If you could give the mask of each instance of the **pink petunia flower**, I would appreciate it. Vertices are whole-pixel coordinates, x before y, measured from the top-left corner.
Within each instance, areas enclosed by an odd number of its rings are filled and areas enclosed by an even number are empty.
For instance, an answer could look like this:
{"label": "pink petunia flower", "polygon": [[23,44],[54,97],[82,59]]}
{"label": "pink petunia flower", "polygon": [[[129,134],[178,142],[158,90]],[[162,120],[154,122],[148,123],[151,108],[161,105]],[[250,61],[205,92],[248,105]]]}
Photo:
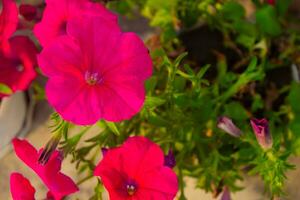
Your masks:
{"label": "pink petunia flower", "polygon": [[100,176],[103,183],[109,194],[111,200],[153,200],[151,199],[160,200],[169,200],[174,199],[178,190],[178,183],[176,175],[170,167],[164,165],[164,155],[160,147],[148,139],[140,136],[128,138],[122,146],[108,150],[106,154],[95,169],[94,173],[96,176]]}
{"label": "pink petunia flower", "polygon": [[0,48],[6,50],[8,42],[8,40],[10,37],[15,31],[17,27],[18,21],[18,11],[17,6],[14,0],[1,0],[2,4],[2,10],[0,16]]}
{"label": "pink petunia flower", "polygon": [[[35,67],[37,62],[36,59],[37,50],[34,44],[28,37],[22,36],[17,36],[10,38],[8,43],[9,47],[9,51],[5,52],[0,50],[0,82],[5,84],[11,88],[13,92],[26,90],[30,84],[36,76]],[[5,94],[0,94],[0,98],[6,96]]]}
{"label": "pink petunia flower", "polygon": [[13,142],[14,149],[17,156],[29,167],[37,174],[48,188],[55,200],[59,200],[68,195],[79,190],[76,185],[72,180],[72,179],[60,172],[62,160],[61,154],[57,150],[52,154],[48,162],[44,166],[38,163],[39,154],[41,153],[42,149],[38,152],[32,145],[25,140],[14,139]]}
{"label": "pink petunia flower", "polygon": [[75,18],[80,17],[85,14],[93,15],[97,15],[108,20],[111,20],[117,23],[117,16],[108,10],[100,4],[96,3],[93,3],[88,0],[46,0],[46,7],[43,14],[42,21],[35,26],[34,31],[35,36],[37,37],[42,46],[46,46],[59,36],[66,34],[66,27],[67,21]]}
{"label": "pink petunia flower", "polygon": [[35,196],[35,190],[32,186],[30,182],[22,175],[18,173],[12,173],[10,177],[10,187],[12,198],[14,200],[35,200],[34,194]]}
{"label": "pink petunia flower", "polygon": [[67,26],[67,30],[68,36],[61,36],[57,40],[42,51],[38,58],[39,65],[44,74],[49,77],[46,89],[46,94],[49,102],[63,118],[76,124],[85,125],[92,124],[101,119],[112,121],[118,121],[129,119],[141,109],[145,98],[145,94],[144,81],[151,76],[152,70],[152,62],[149,53],[142,40],[135,33],[122,33],[117,25],[112,22],[99,17],[86,17],[70,21]]}

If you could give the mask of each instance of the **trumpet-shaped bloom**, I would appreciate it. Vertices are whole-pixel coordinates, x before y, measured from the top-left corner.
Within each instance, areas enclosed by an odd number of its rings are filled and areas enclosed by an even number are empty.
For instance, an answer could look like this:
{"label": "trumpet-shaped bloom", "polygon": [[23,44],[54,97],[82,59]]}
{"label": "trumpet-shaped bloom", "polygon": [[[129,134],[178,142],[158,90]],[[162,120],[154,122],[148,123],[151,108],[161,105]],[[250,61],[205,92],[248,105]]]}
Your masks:
{"label": "trumpet-shaped bloom", "polygon": [[13,33],[15,32],[18,22],[18,11],[17,6],[14,0],[1,0],[2,4],[2,10],[0,16],[0,47],[2,48],[6,48],[7,46],[8,40]]}
{"label": "trumpet-shaped bloom", "polygon": [[[36,76],[35,67],[37,62],[36,59],[37,50],[35,46],[31,40],[27,37],[23,36],[15,36],[10,39],[8,44],[9,46],[9,52],[0,51],[0,83],[3,83],[11,88],[13,92],[19,91],[26,90],[32,81]],[[0,93],[0,98],[7,95]]]}
{"label": "trumpet-shaped bloom", "polygon": [[34,31],[35,36],[37,37],[42,46],[46,46],[49,44],[59,36],[66,34],[66,30],[67,22],[72,19],[82,16],[86,14],[91,15],[96,15],[105,19],[113,21],[117,24],[117,16],[108,10],[100,4],[96,3],[93,3],[88,0],[46,0],[46,7],[43,14],[42,21],[35,26]]}
{"label": "trumpet-shaped bloom", "polygon": [[242,132],[232,121],[231,119],[225,116],[221,116],[223,117],[219,117],[217,123],[217,127],[223,130],[227,133],[234,137],[238,137],[241,136]]}
{"label": "trumpet-shaped bloom", "polygon": [[34,194],[35,196],[35,190],[32,186],[30,182],[22,175],[18,173],[12,173],[10,177],[10,187],[12,198],[14,200],[35,200]]}
{"label": "trumpet-shaped bloom", "polygon": [[94,171],[94,174],[101,177],[102,182],[109,193],[110,199],[115,200],[153,200],[151,199],[160,200],[173,200],[178,190],[178,184],[176,175],[170,167],[164,165],[164,155],[160,147],[145,137],[131,137],[120,147],[109,149]]}
{"label": "trumpet-shaped bloom", "polygon": [[112,121],[119,121],[131,118],[134,115],[142,108],[145,97],[144,81],[152,74],[152,62],[147,49],[144,45],[142,40],[134,33],[122,33],[117,25],[100,17],[86,17],[70,21],[67,26],[67,30],[68,36],[61,36],[57,40],[42,51],[38,58],[39,65],[44,74],[49,77],[46,89],[46,94],[49,102],[63,118],[76,124],[85,125],[92,124],[101,119]]}
{"label": "trumpet-shaped bloom", "polygon": [[263,118],[264,119],[251,119],[250,121],[251,125],[256,137],[258,142],[263,149],[268,149],[272,147],[273,142],[271,133],[269,131],[269,127],[268,122],[267,120]]}
{"label": "trumpet-shaped bloom", "polygon": [[225,187],[223,191],[223,193],[220,200],[231,200],[231,197],[230,192],[228,188],[229,187]]}
{"label": "trumpet-shaped bloom", "polygon": [[39,155],[42,150],[38,152],[31,144],[24,140],[14,139],[13,142],[14,149],[17,156],[29,167],[37,174],[48,188],[55,200],[59,200],[68,195],[77,191],[79,191],[75,183],[67,176],[60,172],[62,160],[61,154],[57,150],[52,154],[48,162],[44,165],[39,164],[38,161]]}

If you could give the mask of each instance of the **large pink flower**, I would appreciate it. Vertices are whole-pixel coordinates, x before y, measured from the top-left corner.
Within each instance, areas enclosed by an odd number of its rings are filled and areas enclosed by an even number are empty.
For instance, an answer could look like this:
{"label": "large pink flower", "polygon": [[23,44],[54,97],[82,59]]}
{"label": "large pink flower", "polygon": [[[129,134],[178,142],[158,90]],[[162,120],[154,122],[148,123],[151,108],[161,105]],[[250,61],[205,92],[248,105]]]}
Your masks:
{"label": "large pink flower", "polygon": [[35,190],[32,186],[30,182],[22,175],[18,173],[12,173],[10,177],[10,186],[12,198],[14,200],[34,200]]}
{"label": "large pink flower", "polygon": [[102,182],[109,193],[111,200],[173,200],[178,190],[178,184],[176,175],[169,166],[164,166],[164,155],[159,146],[144,137],[131,137],[121,146],[117,148],[109,149],[94,171],[94,174],[101,177]]}
{"label": "large pink flower", "polygon": [[[36,76],[35,67],[37,62],[36,59],[37,50],[35,46],[31,40],[27,37],[23,36],[16,36],[9,39],[9,51],[5,52],[0,50],[0,83],[3,83],[10,87],[14,91],[12,92],[26,90],[32,81]],[[6,95],[0,93],[0,98]]]}
{"label": "large pink flower", "polygon": [[61,155],[57,150],[52,154],[48,162],[44,165],[39,164],[38,161],[39,156],[42,150],[38,152],[32,145],[25,140],[14,139],[13,142],[15,152],[18,157],[38,175],[48,188],[50,192],[53,196],[55,200],[59,200],[65,196],[78,191],[78,189],[75,183],[69,177],[65,175],[60,172],[62,159]]}
{"label": "large pink flower", "polygon": [[46,88],[47,97],[49,102],[64,119],[80,125],[92,124],[101,119],[105,119],[109,121],[119,121],[131,118],[134,115],[142,108],[145,97],[144,81],[152,74],[152,62],[147,49],[144,45],[142,40],[134,33],[122,33],[116,24],[108,20],[98,17],[87,16],[70,21],[67,26],[67,32],[68,36],[61,36],[53,43],[44,49],[38,57],[39,66],[44,73],[49,79]]}
{"label": "large pink flower", "polygon": [[39,41],[40,41],[41,45],[45,47],[58,37],[58,36],[66,34],[66,27],[67,21],[75,18],[80,17],[85,14],[93,15],[97,15],[108,20],[111,20],[117,23],[117,16],[106,9],[101,4],[89,2],[89,0],[46,0],[47,5],[44,11],[43,17],[41,22],[36,25],[34,29],[34,32]]}
{"label": "large pink flower", "polygon": [[1,0],[2,4],[2,10],[0,16],[0,47],[2,48],[6,48],[8,40],[10,37],[15,31],[17,26],[18,20],[18,11],[16,3],[12,0]]}

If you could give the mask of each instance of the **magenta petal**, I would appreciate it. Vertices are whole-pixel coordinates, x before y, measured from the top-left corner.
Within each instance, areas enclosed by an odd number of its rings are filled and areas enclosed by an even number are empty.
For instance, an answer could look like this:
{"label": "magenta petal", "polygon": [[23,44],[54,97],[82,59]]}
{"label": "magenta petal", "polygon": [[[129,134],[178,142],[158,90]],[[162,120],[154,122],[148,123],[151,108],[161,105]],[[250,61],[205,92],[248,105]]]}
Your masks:
{"label": "magenta petal", "polygon": [[36,76],[35,68],[36,64],[36,55],[37,51],[35,46],[31,40],[27,37],[23,36],[15,36],[9,40],[10,52],[0,52],[0,63],[1,61],[0,69],[1,73],[0,74],[0,82],[5,84],[9,86],[13,91],[13,92],[26,90],[29,86]]}
{"label": "magenta petal", "polygon": [[152,61],[148,51],[143,42],[136,34],[132,33],[123,33],[118,43],[116,48],[114,50],[114,59],[107,60],[106,64],[109,68],[106,70],[108,79],[112,80],[116,80],[115,76],[122,77],[127,76],[136,78],[141,80],[145,80],[152,75]]}
{"label": "magenta petal", "polygon": [[113,83],[115,84],[110,83],[105,87],[99,87],[98,92],[98,97],[102,99],[103,105],[103,118],[109,121],[117,122],[122,120],[129,119],[134,115],[139,112],[144,102],[145,98],[145,91],[143,83],[138,80],[127,80],[129,81],[124,81],[120,83]]}
{"label": "magenta petal", "polygon": [[70,74],[77,75],[83,77],[83,72],[87,70],[80,64],[82,62],[81,57],[82,52],[79,47],[72,38],[65,36],[60,36],[57,40],[57,42],[53,43],[42,50],[42,51],[38,56],[38,62],[41,69],[44,74],[49,77],[52,76],[56,76],[63,75],[67,76]]}
{"label": "magenta petal", "polygon": [[29,167],[38,175],[48,188],[55,198],[55,200],[59,200],[63,197],[75,192],[78,191],[76,184],[68,177],[60,172],[62,158],[59,152],[54,152],[50,158],[48,163],[44,165],[39,164],[38,161],[39,154],[33,146],[25,140],[14,139],[13,142],[14,149],[17,156]]}
{"label": "magenta petal", "polygon": [[14,200],[35,200],[34,196],[35,194],[35,190],[32,186],[30,182],[25,177],[18,173],[12,173],[10,177],[10,186],[12,198]]}
{"label": "magenta petal", "polygon": [[7,42],[7,41],[10,37],[15,31],[18,23],[18,11],[17,6],[14,0],[2,0],[2,11],[0,15],[0,47],[3,48],[2,44],[3,45],[6,46]]}
{"label": "magenta petal", "polygon": [[127,158],[126,166],[124,166],[124,170],[126,170],[129,175],[134,176],[143,176],[143,174],[147,173],[164,165],[164,156],[163,152],[158,145],[154,143],[150,140],[144,137],[135,136],[137,137],[132,137],[128,138],[124,144],[122,145],[124,159],[126,159],[126,155],[131,155],[132,159],[128,160]]}
{"label": "magenta petal", "polygon": [[[150,200],[154,199],[163,200],[173,200],[178,190],[178,183],[176,175],[170,168],[164,166],[164,156],[162,151],[159,146],[144,137],[137,137],[128,138],[123,145],[117,148],[113,148],[108,151],[105,156],[96,167],[94,173],[96,176],[100,176],[105,187],[108,191],[111,199],[137,199]],[[127,184],[134,185],[134,189],[132,193],[128,193]]]}
{"label": "magenta petal", "polygon": [[47,5],[44,11],[42,21],[36,25],[34,29],[34,33],[40,42],[42,46],[46,46],[50,44],[58,37],[62,35],[66,34],[66,25],[68,21],[78,17],[82,17],[84,15],[99,16],[108,20],[117,21],[117,17],[112,13],[99,4],[89,2],[88,0],[75,0],[77,1],[69,0],[47,0],[46,3]]}
{"label": "magenta petal", "polygon": [[64,119],[72,122],[78,124],[84,125],[88,124],[92,124],[96,122],[100,119],[102,113],[102,109],[101,100],[98,99],[98,95],[94,89],[89,87],[82,80],[81,82],[79,77],[71,76],[60,77],[56,77],[49,79],[46,88],[46,92],[49,102]]}
{"label": "magenta petal", "polygon": [[161,167],[161,168],[153,170],[147,173],[143,173],[143,177],[141,177],[140,183],[142,188],[146,190],[153,190],[157,191],[161,193],[161,198],[158,199],[167,199],[171,200],[174,199],[178,190],[178,181],[175,173],[168,167]]}
{"label": "magenta petal", "polygon": [[56,41],[44,48],[38,59],[41,68],[45,75],[49,77],[49,82],[46,88],[47,97],[50,103],[63,118],[76,124],[85,125],[93,124],[99,120],[103,119],[114,122],[129,119],[134,115],[139,112],[145,99],[145,94],[144,81],[152,74],[152,63],[147,49],[139,38],[134,33],[122,34],[116,23],[97,16],[86,15],[82,18],[78,18],[70,20],[67,25],[67,34],[70,36],[60,36]]}

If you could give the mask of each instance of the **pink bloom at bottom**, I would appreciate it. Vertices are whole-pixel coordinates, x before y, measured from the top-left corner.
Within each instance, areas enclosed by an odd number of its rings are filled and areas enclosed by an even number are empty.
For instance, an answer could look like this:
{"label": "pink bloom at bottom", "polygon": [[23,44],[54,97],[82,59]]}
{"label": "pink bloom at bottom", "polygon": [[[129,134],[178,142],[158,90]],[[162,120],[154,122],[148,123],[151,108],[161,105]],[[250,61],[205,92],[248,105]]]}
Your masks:
{"label": "pink bloom at bottom", "polygon": [[72,180],[72,179],[60,172],[62,160],[61,154],[57,150],[52,154],[48,162],[44,165],[39,164],[38,161],[39,156],[42,151],[42,149],[38,152],[32,145],[25,140],[14,139],[13,144],[16,155],[28,166],[38,175],[48,188],[50,192],[55,200],[59,200],[68,195],[78,191],[76,184]]}
{"label": "pink bloom at bottom", "polygon": [[32,186],[30,182],[24,177],[21,174],[17,173],[12,173],[10,177],[10,187],[12,198],[14,200],[34,200],[35,190]]}
{"label": "pink bloom at bottom", "polygon": [[103,183],[109,194],[111,200],[169,200],[174,199],[178,190],[178,183],[176,175],[170,167],[164,166],[164,154],[157,144],[144,137],[131,137],[121,146],[116,148],[110,149],[107,151],[102,161],[101,160],[94,172],[95,176],[100,176]]}

